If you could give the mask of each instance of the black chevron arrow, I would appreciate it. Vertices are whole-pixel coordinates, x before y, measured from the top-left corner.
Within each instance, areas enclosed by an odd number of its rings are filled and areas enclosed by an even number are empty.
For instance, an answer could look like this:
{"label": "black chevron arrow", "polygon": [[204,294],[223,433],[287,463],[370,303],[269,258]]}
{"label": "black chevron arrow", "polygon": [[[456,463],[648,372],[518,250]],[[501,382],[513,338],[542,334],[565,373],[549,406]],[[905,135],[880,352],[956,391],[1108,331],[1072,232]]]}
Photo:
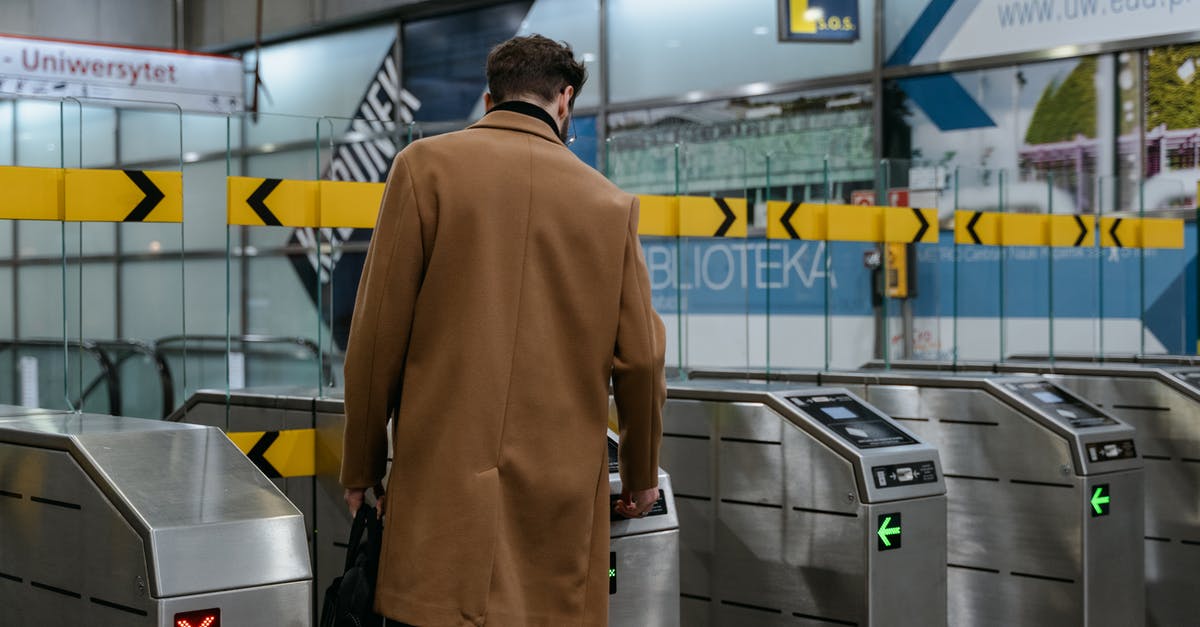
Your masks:
{"label": "black chevron arrow", "polygon": [[975,244],[982,244],[982,240],[974,229],[984,213],[980,211],[976,211],[969,222],[966,229]]}
{"label": "black chevron arrow", "polygon": [[1077,239],[1073,245],[1074,247],[1078,247],[1082,245],[1088,233],[1088,230],[1082,218],[1078,215],[1074,215],[1074,219],[1080,230],[1080,233]]}
{"label": "black chevron arrow", "polygon": [[781,218],[781,222],[791,239],[801,239],[800,236],[792,226],[790,221],[798,209],[801,203],[793,202],[789,206]]}
{"label": "black chevron arrow", "polygon": [[265,204],[266,198],[279,186],[282,181],[281,179],[276,179],[268,178],[263,181],[246,200],[247,203],[251,208],[266,225],[271,226],[283,226],[279,220],[270,210]]}
{"label": "black chevron arrow", "polygon": [[924,216],[922,211],[917,208],[911,208],[912,211],[919,221],[921,226],[914,238],[912,239],[912,243],[919,243],[928,230],[930,225],[928,221]]}
{"label": "black chevron arrow", "polygon": [[279,431],[269,431],[264,433],[251,449],[246,455],[268,478],[282,478],[281,473],[265,458],[265,454],[273,443],[279,438]]}
{"label": "black chevron arrow", "polygon": [[153,183],[142,170],[123,170],[127,177],[144,193],[144,197],[132,211],[124,218],[124,222],[142,222],[165,197],[164,193]]}
{"label": "black chevron arrow", "polygon": [[1117,235],[1117,231],[1122,221],[1122,218],[1116,218],[1110,228],[1109,234],[1114,242],[1116,247],[1121,248],[1124,246]]}
{"label": "black chevron arrow", "polygon": [[728,231],[736,221],[736,216],[723,198],[715,198],[715,202],[725,216],[723,223],[719,226],[713,237],[724,237]]}

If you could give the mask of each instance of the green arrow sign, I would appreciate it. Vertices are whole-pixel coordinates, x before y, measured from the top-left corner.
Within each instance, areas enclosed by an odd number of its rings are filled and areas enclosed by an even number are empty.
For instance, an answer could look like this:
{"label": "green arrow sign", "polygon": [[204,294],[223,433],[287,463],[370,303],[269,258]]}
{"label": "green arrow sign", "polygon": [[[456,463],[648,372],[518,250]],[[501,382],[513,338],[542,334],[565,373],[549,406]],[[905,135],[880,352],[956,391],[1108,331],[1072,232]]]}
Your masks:
{"label": "green arrow sign", "polygon": [[1105,516],[1109,514],[1110,498],[1109,484],[1098,484],[1095,487],[1090,500],[1090,504],[1092,508],[1092,517]]}
{"label": "green arrow sign", "polygon": [[901,517],[900,513],[879,514],[879,524],[877,530],[877,550],[882,551],[901,548]]}

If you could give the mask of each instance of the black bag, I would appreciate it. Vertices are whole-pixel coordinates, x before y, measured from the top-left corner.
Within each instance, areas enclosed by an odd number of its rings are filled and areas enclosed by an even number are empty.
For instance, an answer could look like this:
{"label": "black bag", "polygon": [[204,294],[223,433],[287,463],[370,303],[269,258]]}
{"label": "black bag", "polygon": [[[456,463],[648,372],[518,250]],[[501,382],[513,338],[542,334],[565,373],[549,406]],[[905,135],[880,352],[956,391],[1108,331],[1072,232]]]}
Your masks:
{"label": "black bag", "polygon": [[326,591],[320,621],[320,627],[361,627],[383,625],[383,619],[373,611],[376,581],[381,548],[382,527],[374,508],[364,503],[359,509],[352,525],[347,551],[344,574],[334,580]]}

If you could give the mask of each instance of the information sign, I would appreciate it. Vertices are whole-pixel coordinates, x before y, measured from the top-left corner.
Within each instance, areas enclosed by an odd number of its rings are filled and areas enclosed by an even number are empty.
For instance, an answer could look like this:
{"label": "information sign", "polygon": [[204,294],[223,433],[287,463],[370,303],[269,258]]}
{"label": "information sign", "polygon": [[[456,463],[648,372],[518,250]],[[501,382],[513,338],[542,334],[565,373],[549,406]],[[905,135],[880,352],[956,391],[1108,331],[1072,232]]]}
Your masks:
{"label": "information sign", "polygon": [[852,42],[859,39],[859,21],[858,0],[779,0],[779,36],[781,41]]}

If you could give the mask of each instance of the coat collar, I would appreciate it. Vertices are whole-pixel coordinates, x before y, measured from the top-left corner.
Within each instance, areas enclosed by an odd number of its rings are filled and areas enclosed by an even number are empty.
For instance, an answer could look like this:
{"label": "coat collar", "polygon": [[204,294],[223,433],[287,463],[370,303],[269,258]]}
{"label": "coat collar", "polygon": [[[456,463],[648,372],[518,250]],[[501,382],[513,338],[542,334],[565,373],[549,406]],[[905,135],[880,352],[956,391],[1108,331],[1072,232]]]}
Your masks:
{"label": "coat collar", "polygon": [[540,119],[527,115],[510,111],[501,110],[488,112],[483,118],[468,128],[488,128],[506,130],[528,133],[539,137],[551,142],[563,145],[561,139],[553,134],[547,124]]}

